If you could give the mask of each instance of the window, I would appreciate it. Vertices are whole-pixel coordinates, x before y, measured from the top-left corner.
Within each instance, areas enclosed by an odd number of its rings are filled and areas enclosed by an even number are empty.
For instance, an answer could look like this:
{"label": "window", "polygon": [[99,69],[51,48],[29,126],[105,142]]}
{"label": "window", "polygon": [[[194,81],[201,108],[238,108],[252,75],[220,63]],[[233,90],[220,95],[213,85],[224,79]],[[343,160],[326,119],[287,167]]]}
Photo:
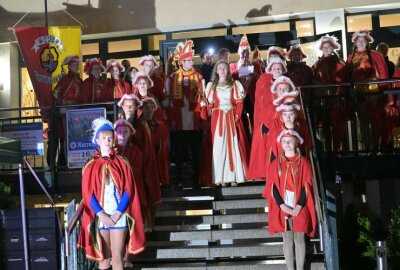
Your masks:
{"label": "window", "polygon": [[99,54],[99,44],[97,43],[89,43],[87,44],[82,44],[82,55],[95,55]]}
{"label": "window", "polygon": [[372,23],[371,14],[366,14],[362,15],[357,15],[347,16],[347,31],[350,32],[354,32],[358,31],[362,29],[362,30],[366,29],[367,30],[372,30]]}
{"label": "window", "polygon": [[297,35],[298,39],[300,37],[314,36],[314,29],[313,20],[302,20],[300,21],[296,21],[296,27]]}
{"label": "window", "polygon": [[140,50],[142,49],[141,44],[141,39],[136,39],[132,40],[114,41],[108,42],[108,51],[109,53],[122,52],[135,51]]}
{"label": "window", "polygon": [[244,34],[258,33],[269,32],[273,32],[290,31],[290,26],[289,22],[284,22],[280,23],[276,23],[259,25],[247,26],[235,27],[231,30],[233,35]]}
{"label": "window", "polygon": [[162,34],[158,35],[152,35],[148,36],[148,46],[150,51],[159,50],[159,41],[166,40],[166,36],[165,34]]}
{"label": "window", "polygon": [[223,36],[227,35],[227,31],[224,27],[223,29],[219,29],[201,30],[197,31],[181,32],[173,33],[172,36],[173,39],[187,39],[203,37],[222,36]]}
{"label": "window", "polygon": [[[39,106],[32,84],[28,71],[26,67],[22,68],[21,69],[21,107],[34,107]],[[23,110],[22,112],[22,116],[25,117],[39,116],[40,115],[39,110]]]}
{"label": "window", "polygon": [[394,14],[380,15],[379,17],[380,23],[380,27],[386,27],[395,26],[399,26],[400,24],[400,13],[396,13],[398,14]]}

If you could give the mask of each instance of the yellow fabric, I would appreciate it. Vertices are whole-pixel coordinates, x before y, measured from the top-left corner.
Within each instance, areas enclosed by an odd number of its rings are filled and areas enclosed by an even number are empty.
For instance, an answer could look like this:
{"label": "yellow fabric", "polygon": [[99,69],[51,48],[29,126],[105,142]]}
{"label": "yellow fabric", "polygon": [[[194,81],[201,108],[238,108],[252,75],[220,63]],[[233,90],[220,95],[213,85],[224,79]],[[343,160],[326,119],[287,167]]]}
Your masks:
{"label": "yellow fabric", "polygon": [[[72,55],[77,55],[81,57],[81,26],[53,26],[48,28],[48,34],[60,38],[62,42],[63,47],[63,51],[58,51],[59,55],[59,63],[55,71],[53,72],[52,77],[56,77],[58,75],[62,72],[62,63],[67,56]],[[79,73],[82,78],[82,66],[80,65],[79,69]],[[53,90],[56,85],[57,84],[53,84]],[[68,73],[68,70],[64,70],[64,72]]]}

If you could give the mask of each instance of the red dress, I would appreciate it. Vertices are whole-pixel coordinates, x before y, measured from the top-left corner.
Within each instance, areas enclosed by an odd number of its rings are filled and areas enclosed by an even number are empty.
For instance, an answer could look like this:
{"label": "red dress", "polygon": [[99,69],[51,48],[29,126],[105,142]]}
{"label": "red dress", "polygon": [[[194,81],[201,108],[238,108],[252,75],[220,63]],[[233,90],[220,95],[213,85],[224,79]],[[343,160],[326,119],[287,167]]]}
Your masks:
{"label": "red dress", "polygon": [[265,168],[264,168],[266,160],[265,135],[262,130],[263,125],[268,128],[270,121],[275,118],[276,111],[275,110],[275,106],[272,104],[274,96],[270,89],[273,83],[273,79],[271,74],[267,74],[263,73],[257,82],[255,97],[254,114],[253,129],[253,133],[250,156],[249,169],[247,177],[250,179],[254,179],[265,178]]}
{"label": "red dress", "polygon": [[217,85],[216,89],[212,89],[212,83],[207,84],[206,95],[209,106],[209,110],[212,110],[211,121],[211,132],[213,147],[213,183],[237,182],[237,183],[246,181],[246,176],[248,172],[248,157],[249,147],[247,137],[240,117],[243,109],[243,101],[245,94],[242,86],[239,81],[234,81],[232,86],[226,85],[221,86]]}
{"label": "red dress", "polygon": [[106,86],[107,96],[111,96],[112,100],[119,99],[125,94],[130,94],[132,93],[131,86],[126,82],[122,79],[116,79],[108,78],[106,82]]}
{"label": "red dress", "polygon": [[132,144],[125,147],[118,146],[117,150],[119,155],[125,157],[128,161],[131,167],[135,181],[138,195],[140,200],[140,204],[144,207],[147,207],[147,196],[143,180],[143,156],[142,152],[138,146]]}
{"label": "red dress", "polygon": [[145,120],[139,119],[136,123],[135,127],[136,129],[135,137],[137,144],[141,149],[143,154],[143,178],[148,201],[148,207],[153,207],[160,203],[161,197],[160,183],[159,172],[156,168],[157,168],[157,160],[152,139],[152,135],[151,130],[149,126]]}
{"label": "red dress", "polygon": [[129,230],[127,236],[127,252],[131,254],[136,254],[144,251],[145,238],[139,198],[136,191],[136,187],[130,166],[126,160],[115,154],[115,152],[110,153],[110,158],[105,158],[101,157],[99,152],[96,150],[94,156],[85,165],[82,172],[82,185],[83,207],[83,212],[81,220],[81,228],[78,243],[78,247],[85,250],[86,257],[91,260],[101,261],[105,259],[103,253],[102,242],[98,227],[100,222],[90,205],[91,196],[94,195],[102,207],[104,206],[103,190],[109,174],[120,194],[126,192],[130,198],[130,202],[125,212],[128,223]]}
{"label": "red dress", "polygon": [[[292,218],[293,222],[292,232],[303,232],[312,237],[315,235],[317,222],[313,196],[312,170],[308,159],[299,154],[292,158],[286,158],[285,156],[281,156],[273,161],[268,172],[269,184],[267,197],[268,203],[268,229],[271,234],[286,232],[287,230],[286,223],[286,218]],[[295,202],[298,202],[300,197],[301,191],[304,187],[306,194],[306,202],[304,206],[296,217],[288,217],[287,214],[282,211],[274,198],[272,192],[272,185],[274,184],[278,188],[281,198],[285,200],[285,190],[288,189],[294,192]]]}
{"label": "red dress", "polygon": [[105,86],[105,82],[102,78],[96,79],[91,75],[89,77],[84,80],[82,87],[82,93],[83,103],[103,102],[112,100],[111,91],[109,94],[106,90]]}

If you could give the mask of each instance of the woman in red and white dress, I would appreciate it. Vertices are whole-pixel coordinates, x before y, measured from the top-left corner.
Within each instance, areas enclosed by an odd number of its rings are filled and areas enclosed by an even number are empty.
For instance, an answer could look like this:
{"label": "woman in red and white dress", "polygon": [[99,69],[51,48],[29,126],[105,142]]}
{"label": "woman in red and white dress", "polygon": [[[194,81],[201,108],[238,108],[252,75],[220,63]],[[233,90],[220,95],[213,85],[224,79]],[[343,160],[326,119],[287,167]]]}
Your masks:
{"label": "woman in red and white dress", "polygon": [[238,183],[243,183],[246,179],[248,153],[249,145],[243,127],[241,120],[241,115],[243,108],[243,102],[245,95],[243,87],[239,81],[233,80],[229,68],[229,63],[225,61],[221,60],[215,66],[212,77],[212,82],[208,83],[205,93],[208,104],[208,110],[211,115],[211,131],[213,144],[212,167],[212,180],[215,185],[225,185],[229,183],[234,186]]}

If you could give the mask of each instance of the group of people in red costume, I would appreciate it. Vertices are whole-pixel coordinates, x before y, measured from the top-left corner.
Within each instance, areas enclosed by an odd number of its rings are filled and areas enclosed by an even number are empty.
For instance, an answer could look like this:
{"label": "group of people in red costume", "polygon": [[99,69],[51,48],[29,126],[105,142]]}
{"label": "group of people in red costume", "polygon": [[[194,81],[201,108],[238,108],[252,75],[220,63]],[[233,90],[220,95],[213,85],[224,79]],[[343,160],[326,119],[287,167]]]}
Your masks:
{"label": "group of people in red costume", "polygon": [[[207,84],[202,74],[194,65],[193,41],[180,42],[169,56],[165,74],[159,71],[157,59],[150,55],[144,56],[137,64],[143,67],[143,71],[134,70],[129,74],[124,73],[124,66],[111,59],[105,68],[99,59],[86,60],[84,70],[89,76],[83,83],[78,74],[79,57],[73,56],[64,61],[70,71],[57,85],[53,95],[58,104],[103,102],[117,99],[122,112],[114,124],[105,119],[96,119],[93,123],[93,143],[99,147],[83,169],[82,191],[84,206],[80,244],[85,250],[88,258],[99,261],[99,269],[109,269],[112,260],[113,270],[129,264],[128,254],[136,254],[144,249],[144,231],[152,229],[156,207],[161,201],[161,185],[170,185],[170,164],[174,163],[175,185],[182,188],[184,164],[190,161],[192,168],[192,186],[235,186],[246,181],[263,179],[266,183],[263,195],[268,201],[268,229],[271,234],[283,233],[285,258],[289,269],[303,269],[305,257],[305,235],[314,236],[316,229],[316,218],[313,195],[312,172],[308,158],[311,148],[311,138],[300,98],[299,86],[384,79],[389,78],[384,56],[368,47],[373,41],[368,31],[357,31],[353,36],[354,50],[345,63],[335,52],[341,48],[336,37],[327,35],[320,38],[318,48],[323,54],[311,68],[303,61],[306,56],[299,44],[294,45],[286,52],[276,45],[269,48],[265,66],[257,47],[253,54],[253,61],[249,60],[251,50],[246,35],[241,38],[238,50],[239,60],[232,64],[229,60],[229,51],[222,49],[217,64],[201,70],[211,70]],[[348,119],[357,112],[364,148],[369,150],[388,145],[394,125],[387,116],[388,108],[397,105],[392,95],[359,95],[353,104],[348,98],[349,90],[342,87],[333,87],[303,94],[312,102],[317,112],[316,125],[321,128],[326,150],[336,152],[342,148]],[[382,85],[357,86],[356,93],[380,92]],[[105,81],[100,76],[102,72],[110,72],[112,76]]]}

